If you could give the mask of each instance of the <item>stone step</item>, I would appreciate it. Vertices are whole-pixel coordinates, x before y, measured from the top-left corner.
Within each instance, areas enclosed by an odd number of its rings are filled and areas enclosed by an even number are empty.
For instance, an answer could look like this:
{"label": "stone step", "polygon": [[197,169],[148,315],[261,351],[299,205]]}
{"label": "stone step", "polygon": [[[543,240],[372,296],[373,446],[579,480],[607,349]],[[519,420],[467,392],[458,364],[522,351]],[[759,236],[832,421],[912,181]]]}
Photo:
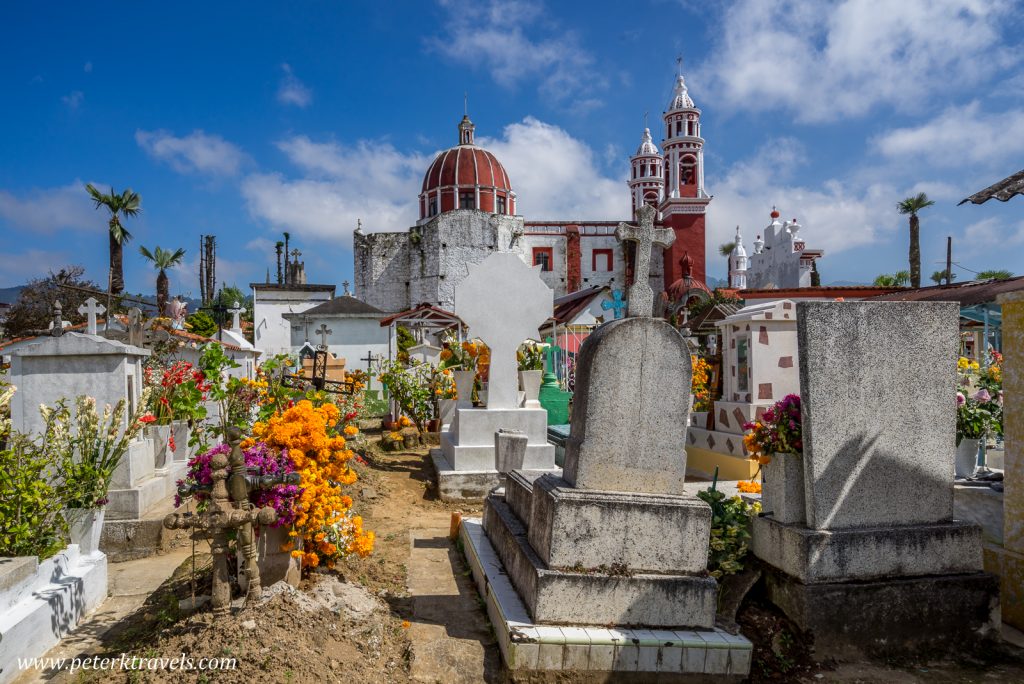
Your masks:
{"label": "stone step", "polygon": [[111,562],[118,563],[161,554],[191,544],[188,530],[169,530],[164,528],[162,523],[165,516],[175,511],[173,494],[163,498],[140,518],[126,519],[105,519],[100,542],[100,548],[108,557]]}
{"label": "stone step", "polygon": [[740,681],[749,674],[752,657],[752,644],[746,638],[717,629],[707,630],[635,629],[621,627],[601,627],[581,625],[543,625],[532,622],[495,549],[487,538],[479,519],[464,519],[460,528],[460,539],[475,582],[484,600],[503,658],[509,669],[517,671],[550,670],[603,672],[670,673],[683,678],[671,681],[707,681],[710,674],[716,682]]}
{"label": "stone step", "polygon": [[688,575],[642,574],[623,575],[553,570],[547,567],[529,543],[526,529],[501,498],[491,494],[485,501],[483,524],[487,535],[535,622],[551,624],[577,624],[711,629],[714,624],[717,599],[717,583],[710,576]]}

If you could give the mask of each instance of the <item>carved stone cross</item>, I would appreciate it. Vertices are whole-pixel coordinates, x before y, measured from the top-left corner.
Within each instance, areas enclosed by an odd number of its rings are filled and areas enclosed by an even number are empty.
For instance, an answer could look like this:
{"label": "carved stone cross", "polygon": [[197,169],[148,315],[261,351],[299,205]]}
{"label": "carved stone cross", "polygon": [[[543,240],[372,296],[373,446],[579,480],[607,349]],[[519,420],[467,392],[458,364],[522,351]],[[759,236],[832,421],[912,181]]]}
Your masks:
{"label": "carved stone cross", "polygon": [[320,327],[314,333],[321,335],[321,346],[325,348],[327,347],[327,337],[333,333],[332,329],[327,328],[326,324],[322,323]]}
{"label": "carved stone cross", "polygon": [[235,301],[232,308],[228,308],[227,312],[232,314],[232,323],[231,330],[240,330],[240,315],[246,312],[246,309],[241,307],[239,302]]}
{"label": "carved stone cross", "polygon": [[105,307],[99,304],[95,298],[90,297],[77,309],[78,313],[87,316],[87,333],[93,335],[97,335],[97,316],[105,312]]}
{"label": "carved stone cross", "polygon": [[654,228],[653,221],[656,211],[652,206],[644,204],[636,210],[640,226],[635,226],[621,222],[615,232],[615,236],[620,242],[631,241],[636,243],[633,284],[628,287],[628,317],[651,317],[653,313],[653,301],[654,293],[649,283],[651,250],[654,244],[666,249],[674,242],[675,234],[670,228]]}
{"label": "carved stone cross", "polygon": [[491,350],[487,409],[510,409],[519,408],[516,352],[524,340],[535,338],[539,328],[551,316],[553,308],[553,291],[541,280],[539,267],[528,267],[517,254],[506,252],[494,252],[479,264],[470,268],[469,275],[455,288],[455,312],[469,327],[473,335],[480,338]]}
{"label": "carved stone cross", "polygon": [[626,307],[626,303],[622,298],[622,291],[618,289],[612,290],[613,302],[604,301],[600,303],[603,310],[614,310],[614,319],[619,319],[623,318],[623,311]]}

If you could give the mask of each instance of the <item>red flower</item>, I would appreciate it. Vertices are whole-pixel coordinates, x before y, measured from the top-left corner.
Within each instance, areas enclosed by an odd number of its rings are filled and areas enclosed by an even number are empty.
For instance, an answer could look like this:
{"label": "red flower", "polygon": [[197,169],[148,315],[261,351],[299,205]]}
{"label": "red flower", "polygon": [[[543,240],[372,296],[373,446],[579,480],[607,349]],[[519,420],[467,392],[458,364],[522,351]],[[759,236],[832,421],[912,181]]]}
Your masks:
{"label": "red flower", "polygon": [[145,424],[156,422],[156,418],[152,413],[148,413],[139,418],[139,422]]}

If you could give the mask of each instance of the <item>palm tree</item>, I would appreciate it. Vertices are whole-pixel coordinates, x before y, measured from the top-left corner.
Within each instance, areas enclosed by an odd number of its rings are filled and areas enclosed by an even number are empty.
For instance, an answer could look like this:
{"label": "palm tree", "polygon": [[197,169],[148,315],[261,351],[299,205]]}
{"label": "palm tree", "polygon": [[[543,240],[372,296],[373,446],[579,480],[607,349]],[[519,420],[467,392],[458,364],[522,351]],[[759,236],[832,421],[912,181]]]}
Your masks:
{"label": "palm tree", "polygon": [[126,189],[118,195],[111,187],[109,194],[104,194],[99,191],[90,183],[85,186],[95,204],[95,208],[105,207],[110,213],[111,217],[109,221],[109,248],[110,264],[109,287],[110,293],[116,295],[124,291],[123,262],[123,245],[131,239],[131,234],[121,225],[120,216],[135,217],[141,210],[141,197],[130,189]]}
{"label": "palm tree", "polygon": [[905,287],[910,279],[910,275],[908,271],[898,271],[893,274],[881,274],[874,279],[873,284],[879,287]]}
{"label": "palm tree", "polygon": [[721,256],[725,257],[727,262],[726,279],[727,284],[731,287],[733,285],[730,281],[730,266],[729,261],[732,254],[736,247],[736,241],[729,241],[731,242],[722,243],[719,247],[719,252]]}
{"label": "palm tree", "polygon": [[910,283],[913,288],[921,287],[920,256],[920,243],[919,236],[920,226],[918,212],[925,208],[934,204],[923,191],[915,196],[907,198],[897,204],[898,211],[902,214],[909,215],[910,243],[909,251],[910,273]]}
{"label": "palm tree", "polygon": [[166,270],[180,264],[185,254],[185,250],[180,248],[173,252],[157,246],[152,252],[145,247],[140,245],[139,251],[141,255],[152,263],[154,267],[159,271],[156,282],[156,288],[158,315],[163,316],[169,297],[169,281]]}
{"label": "palm tree", "polygon": [[931,279],[936,285],[940,285],[946,282],[949,284],[956,279],[956,274],[951,272],[947,274],[947,270],[942,270],[940,271],[936,271],[931,275]]}
{"label": "palm tree", "polygon": [[994,270],[988,270],[977,273],[977,280],[987,280],[991,279],[998,280],[1005,280],[1013,277],[1013,273],[1011,271],[1003,269],[998,269]]}

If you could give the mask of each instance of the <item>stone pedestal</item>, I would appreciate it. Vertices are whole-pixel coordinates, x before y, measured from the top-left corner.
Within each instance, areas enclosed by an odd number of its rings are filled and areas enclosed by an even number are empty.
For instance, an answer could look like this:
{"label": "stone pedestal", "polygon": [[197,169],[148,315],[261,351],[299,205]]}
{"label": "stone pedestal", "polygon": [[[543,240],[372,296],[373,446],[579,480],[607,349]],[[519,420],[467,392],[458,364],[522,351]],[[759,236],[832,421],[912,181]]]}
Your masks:
{"label": "stone pedestal", "polygon": [[[983,571],[982,532],[976,524],[953,520],[954,403],[948,397],[954,384],[958,342],[958,308],[952,303],[858,303],[808,302],[797,305],[804,452],[802,467],[806,522],[783,505],[781,515],[756,518],[753,523],[751,549],[765,564],[768,595],[800,628],[812,632],[816,658],[903,657],[968,650],[997,635],[1000,622],[996,579]],[[785,471],[766,475],[795,491],[797,458],[777,454]],[[766,511],[778,506],[767,496]]]}

